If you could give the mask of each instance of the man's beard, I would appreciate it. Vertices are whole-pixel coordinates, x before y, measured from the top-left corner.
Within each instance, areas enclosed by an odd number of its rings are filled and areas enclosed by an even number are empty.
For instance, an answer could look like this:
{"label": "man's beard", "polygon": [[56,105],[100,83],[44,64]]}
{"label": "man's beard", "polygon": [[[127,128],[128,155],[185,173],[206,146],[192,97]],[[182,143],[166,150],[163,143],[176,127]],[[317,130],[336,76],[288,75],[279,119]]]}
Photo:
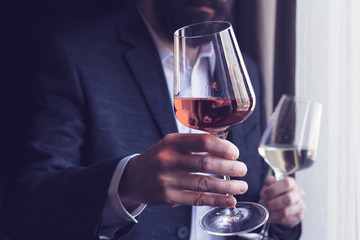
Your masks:
{"label": "man's beard", "polygon": [[[178,29],[184,26],[200,22],[216,20],[225,20],[229,17],[232,0],[153,0],[153,10],[163,34],[171,42],[173,42],[173,33]],[[186,7],[193,7],[196,6],[203,6],[210,7],[215,12],[199,11],[192,10]]]}

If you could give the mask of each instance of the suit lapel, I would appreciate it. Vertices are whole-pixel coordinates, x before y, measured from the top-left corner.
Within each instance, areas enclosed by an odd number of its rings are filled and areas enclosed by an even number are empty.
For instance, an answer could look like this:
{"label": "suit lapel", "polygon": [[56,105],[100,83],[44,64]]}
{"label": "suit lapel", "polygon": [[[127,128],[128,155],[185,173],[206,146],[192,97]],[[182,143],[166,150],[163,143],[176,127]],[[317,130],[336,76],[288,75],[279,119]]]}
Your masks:
{"label": "suit lapel", "polygon": [[169,94],[159,55],[155,46],[141,18],[137,12],[132,14],[132,20],[119,26],[119,36],[120,40],[132,46],[131,50],[127,52],[125,56],[133,75],[139,86],[150,111],[160,130],[163,136],[169,133],[176,132],[177,129]]}

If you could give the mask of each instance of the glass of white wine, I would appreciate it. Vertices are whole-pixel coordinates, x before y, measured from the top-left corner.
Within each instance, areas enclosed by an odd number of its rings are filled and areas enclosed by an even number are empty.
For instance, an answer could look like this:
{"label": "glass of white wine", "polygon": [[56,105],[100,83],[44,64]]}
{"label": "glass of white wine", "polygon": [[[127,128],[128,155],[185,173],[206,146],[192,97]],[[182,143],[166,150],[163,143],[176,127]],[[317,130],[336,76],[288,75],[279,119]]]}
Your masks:
{"label": "glass of white wine", "polygon": [[316,158],[320,131],[322,107],[322,104],[302,98],[289,95],[283,95],[278,104],[263,135],[258,149],[259,153],[269,165],[274,172],[276,179],[280,180],[287,176],[292,174],[299,170],[309,167],[313,164]]}
{"label": "glass of white wine", "polygon": [[[260,144],[258,148],[258,152],[272,169],[277,181],[300,170],[310,167],[316,159],[320,132],[322,108],[322,104],[317,102],[311,101],[307,99],[289,95],[283,95],[278,103],[267,127],[262,137]],[[268,230],[269,224],[265,224],[261,239],[272,239],[268,237]]]}

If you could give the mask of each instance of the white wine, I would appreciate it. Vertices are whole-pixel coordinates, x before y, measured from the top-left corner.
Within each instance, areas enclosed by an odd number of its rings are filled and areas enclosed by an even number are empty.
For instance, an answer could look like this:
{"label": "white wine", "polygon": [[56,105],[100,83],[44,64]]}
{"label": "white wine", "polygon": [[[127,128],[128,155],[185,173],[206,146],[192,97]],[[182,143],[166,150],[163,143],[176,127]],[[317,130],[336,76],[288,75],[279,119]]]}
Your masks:
{"label": "white wine", "polygon": [[309,167],[314,163],[317,154],[316,150],[307,149],[303,149],[299,150],[295,147],[290,147],[273,145],[269,146],[261,145],[258,149],[259,154],[260,154],[274,171],[278,171],[285,175],[292,174],[296,171]]}

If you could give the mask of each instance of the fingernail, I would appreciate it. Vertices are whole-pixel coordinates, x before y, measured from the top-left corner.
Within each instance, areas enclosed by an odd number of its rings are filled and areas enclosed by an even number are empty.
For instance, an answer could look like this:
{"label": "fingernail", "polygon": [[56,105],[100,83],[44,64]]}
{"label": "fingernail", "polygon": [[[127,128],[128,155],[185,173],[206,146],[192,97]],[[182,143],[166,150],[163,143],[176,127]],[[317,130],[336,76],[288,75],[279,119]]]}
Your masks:
{"label": "fingernail", "polygon": [[225,202],[226,206],[230,206],[231,207],[235,206],[237,201],[236,202],[236,198],[232,197],[228,198],[227,198]]}
{"label": "fingernail", "polygon": [[246,164],[242,164],[241,171],[240,170],[240,175],[241,177],[245,176],[247,172],[247,168]]}
{"label": "fingernail", "polygon": [[234,144],[234,146],[233,150],[234,148],[233,152],[234,150],[233,154],[233,158],[234,160],[239,158],[239,150]]}
{"label": "fingernail", "polygon": [[241,181],[239,182],[240,186],[240,194],[245,194],[243,193],[247,192],[248,188],[248,186],[247,182]]}

